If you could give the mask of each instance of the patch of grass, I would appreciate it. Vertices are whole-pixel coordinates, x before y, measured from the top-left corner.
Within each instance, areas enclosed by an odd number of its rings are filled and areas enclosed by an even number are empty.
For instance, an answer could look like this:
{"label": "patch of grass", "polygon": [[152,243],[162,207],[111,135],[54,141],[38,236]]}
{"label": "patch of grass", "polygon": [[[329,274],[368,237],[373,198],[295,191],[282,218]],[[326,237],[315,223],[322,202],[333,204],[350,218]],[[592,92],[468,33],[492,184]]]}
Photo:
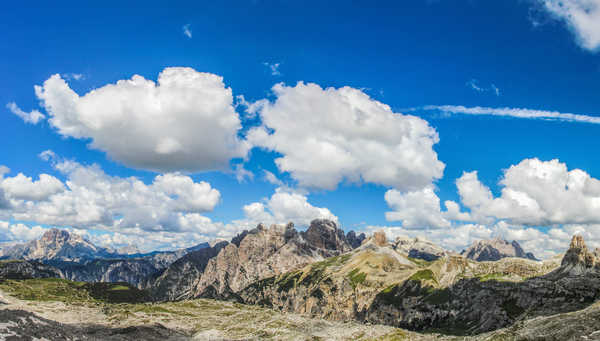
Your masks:
{"label": "patch of grass", "polygon": [[414,263],[421,266],[426,267],[432,264],[435,261],[429,261],[417,258],[407,257],[408,259],[409,260]]}
{"label": "patch of grass", "polygon": [[505,281],[504,279],[505,275],[501,273],[491,273],[479,277],[479,279],[482,283],[483,282],[491,280],[500,281]]}
{"label": "patch of grass", "polygon": [[438,282],[434,275],[432,271],[428,269],[424,269],[417,272],[410,277],[409,276],[409,280],[418,281],[425,281],[430,280],[438,284]]}
{"label": "patch of grass", "polygon": [[302,273],[301,269],[297,271],[289,272],[283,275],[277,280],[274,283],[278,285],[277,290],[279,292],[286,291],[286,292],[295,287],[296,286],[298,281],[302,274]]}
{"label": "patch of grass", "polygon": [[409,335],[405,332],[401,330],[398,329],[388,334],[382,336],[376,339],[378,341],[396,341],[407,340],[408,336]]}
{"label": "patch of grass", "polygon": [[365,281],[367,274],[363,272],[362,271],[361,273],[359,269],[354,269],[348,273],[348,277],[350,280],[352,287],[354,288]]}
{"label": "patch of grass", "polygon": [[58,278],[43,278],[41,279],[7,280],[0,283],[0,288],[20,299],[38,301],[59,301],[67,303],[94,303],[105,302],[110,303],[143,302],[147,297],[146,292],[135,288],[123,283],[89,283],[72,281]]}

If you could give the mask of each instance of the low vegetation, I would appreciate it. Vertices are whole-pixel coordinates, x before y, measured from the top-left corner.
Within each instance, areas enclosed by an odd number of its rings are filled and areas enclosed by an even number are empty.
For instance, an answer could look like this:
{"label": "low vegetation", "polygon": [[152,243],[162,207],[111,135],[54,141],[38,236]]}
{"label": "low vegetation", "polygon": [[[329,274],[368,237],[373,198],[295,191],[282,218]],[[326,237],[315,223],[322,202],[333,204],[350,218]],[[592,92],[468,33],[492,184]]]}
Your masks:
{"label": "low vegetation", "polygon": [[79,282],[56,278],[41,278],[42,279],[6,280],[0,282],[0,289],[9,293],[15,297],[23,300],[40,301],[59,301],[67,303],[134,303],[143,302],[148,299],[146,292],[135,288],[125,283],[93,283]]}

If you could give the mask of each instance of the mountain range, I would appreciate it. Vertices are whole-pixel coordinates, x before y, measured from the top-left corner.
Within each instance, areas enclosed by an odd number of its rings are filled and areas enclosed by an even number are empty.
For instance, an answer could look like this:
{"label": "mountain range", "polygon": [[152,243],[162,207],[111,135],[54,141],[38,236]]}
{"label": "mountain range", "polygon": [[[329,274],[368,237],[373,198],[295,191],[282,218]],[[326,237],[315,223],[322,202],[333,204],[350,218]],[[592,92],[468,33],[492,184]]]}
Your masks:
{"label": "mountain range", "polygon": [[144,290],[152,301],[163,302],[208,298],[261,306],[287,313],[295,313],[328,320],[361,322],[394,326],[416,331],[436,331],[456,335],[479,334],[515,325],[519,321],[586,309],[600,297],[600,250],[589,251],[580,235],[575,235],[565,255],[540,262],[515,241],[509,242],[498,238],[476,242],[460,254],[446,250],[422,238],[399,237],[390,241],[382,230],[368,237],[351,231],[346,234],[333,221],[317,219],[304,231],[297,231],[293,224],[267,226],[260,224],[254,229],[240,233],[230,241],[220,241],[178,251],[126,255],[110,252],[66,231],[50,230],[40,239],[2,251],[1,257],[15,259],[0,262],[0,278],[40,278],[55,277],[88,282],[127,282]]}

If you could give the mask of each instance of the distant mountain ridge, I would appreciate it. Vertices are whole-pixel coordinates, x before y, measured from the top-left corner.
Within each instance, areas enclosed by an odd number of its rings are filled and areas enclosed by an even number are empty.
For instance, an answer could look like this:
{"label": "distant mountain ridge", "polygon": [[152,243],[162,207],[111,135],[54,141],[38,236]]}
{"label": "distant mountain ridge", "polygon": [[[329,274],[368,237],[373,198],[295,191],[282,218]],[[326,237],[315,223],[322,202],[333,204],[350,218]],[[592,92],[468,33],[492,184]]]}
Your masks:
{"label": "distant mountain ridge", "polygon": [[509,242],[500,238],[496,238],[488,240],[481,240],[474,243],[467,249],[462,252],[461,254],[470,259],[478,261],[496,261],[508,257],[524,258],[534,260],[539,260],[530,252],[525,252],[517,241]]}
{"label": "distant mountain ridge", "polygon": [[6,247],[0,250],[0,259],[16,259],[44,261],[49,260],[72,261],[79,262],[91,259],[100,258],[107,258],[115,254],[110,249],[97,246],[77,234],[71,233],[65,230],[61,230],[53,228],[45,232],[40,239],[35,240],[22,244]]}
{"label": "distant mountain ridge", "polygon": [[97,246],[80,235],[53,228],[45,232],[41,238],[23,244],[19,244],[3,248],[0,252],[0,259],[25,260],[33,263],[39,262],[52,266],[55,270],[60,272],[61,277],[72,280],[91,282],[126,282],[139,287],[148,280],[146,279],[162,271],[175,261],[188,253],[208,247],[209,243],[202,243],[189,248],[172,251],[156,251],[148,253],[141,253],[135,248],[127,248],[124,255],[112,249]]}

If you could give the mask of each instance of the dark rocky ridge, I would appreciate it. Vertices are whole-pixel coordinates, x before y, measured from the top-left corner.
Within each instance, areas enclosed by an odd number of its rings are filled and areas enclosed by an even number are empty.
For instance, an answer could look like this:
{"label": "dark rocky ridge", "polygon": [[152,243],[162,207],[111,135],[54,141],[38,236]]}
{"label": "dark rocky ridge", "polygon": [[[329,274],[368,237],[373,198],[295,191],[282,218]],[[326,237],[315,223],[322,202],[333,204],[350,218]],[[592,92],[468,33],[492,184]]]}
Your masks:
{"label": "dark rocky ridge", "polygon": [[33,261],[15,260],[5,260],[0,262],[0,280],[5,279],[21,279],[44,278],[64,278],[64,274],[57,268],[41,263]]}

